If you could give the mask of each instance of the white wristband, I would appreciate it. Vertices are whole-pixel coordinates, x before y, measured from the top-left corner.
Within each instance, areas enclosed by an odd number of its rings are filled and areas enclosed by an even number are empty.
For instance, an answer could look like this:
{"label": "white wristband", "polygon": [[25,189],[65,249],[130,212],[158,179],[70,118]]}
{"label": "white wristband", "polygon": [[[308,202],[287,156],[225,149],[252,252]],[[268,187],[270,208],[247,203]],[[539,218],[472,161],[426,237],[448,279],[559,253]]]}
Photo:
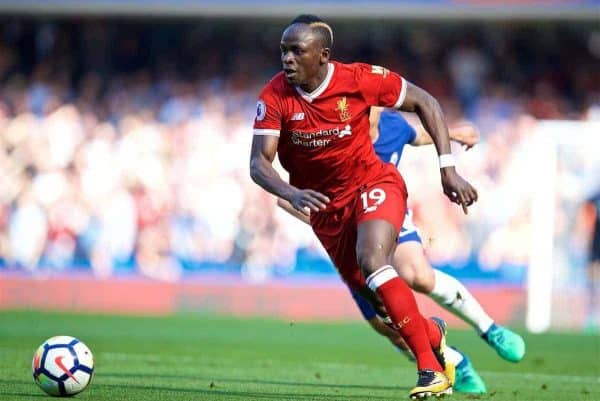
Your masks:
{"label": "white wristband", "polygon": [[453,155],[451,154],[444,154],[439,156],[439,161],[440,169],[442,168],[455,166],[455,160]]}

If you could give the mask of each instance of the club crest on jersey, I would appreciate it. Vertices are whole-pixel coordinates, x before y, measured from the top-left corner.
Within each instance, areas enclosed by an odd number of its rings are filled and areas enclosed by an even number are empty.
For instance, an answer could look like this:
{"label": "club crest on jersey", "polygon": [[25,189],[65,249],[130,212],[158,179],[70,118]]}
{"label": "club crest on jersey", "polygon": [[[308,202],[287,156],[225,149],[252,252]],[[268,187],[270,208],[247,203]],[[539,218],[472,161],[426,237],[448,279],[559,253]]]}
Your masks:
{"label": "club crest on jersey", "polygon": [[345,96],[338,100],[337,102],[337,106],[335,110],[339,112],[339,115],[340,121],[346,121],[350,119],[351,119],[351,115],[348,109],[349,105],[346,97]]}
{"label": "club crest on jersey", "polygon": [[259,99],[257,103],[256,116],[256,121],[263,121],[266,115],[266,105],[264,101],[260,100]]}

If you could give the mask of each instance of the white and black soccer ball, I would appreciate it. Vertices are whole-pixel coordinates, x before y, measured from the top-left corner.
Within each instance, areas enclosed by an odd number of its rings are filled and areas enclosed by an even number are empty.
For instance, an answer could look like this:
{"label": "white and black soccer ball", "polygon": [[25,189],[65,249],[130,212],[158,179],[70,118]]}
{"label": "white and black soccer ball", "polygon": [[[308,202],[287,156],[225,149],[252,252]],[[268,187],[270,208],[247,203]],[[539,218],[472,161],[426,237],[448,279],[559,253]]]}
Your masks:
{"label": "white and black soccer ball", "polygon": [[32,363],[33,378],[43,391],[54,396],[71,396],[84,390],[89,384],[92,378],[94,370],[94,363],[93,356],[90,350],[84,343],[73,337],[67,336],[55,336],[45,341],[35,352]]}

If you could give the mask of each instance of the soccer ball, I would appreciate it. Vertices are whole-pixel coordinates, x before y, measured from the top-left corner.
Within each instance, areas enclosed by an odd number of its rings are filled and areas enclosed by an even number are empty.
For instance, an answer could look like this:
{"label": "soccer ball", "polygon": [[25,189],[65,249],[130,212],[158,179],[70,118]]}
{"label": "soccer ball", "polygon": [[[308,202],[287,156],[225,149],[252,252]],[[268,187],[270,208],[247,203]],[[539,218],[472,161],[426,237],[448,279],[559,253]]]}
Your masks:
{"label": "soccer ball", "polygon": [[69,336],[55,336],[45,341],[35,352],[32,363],[33,379],[47,394],[55,396],[71,396],[84,390],[92,379],[94,368],[93,355],[87,346],[77,339]]}

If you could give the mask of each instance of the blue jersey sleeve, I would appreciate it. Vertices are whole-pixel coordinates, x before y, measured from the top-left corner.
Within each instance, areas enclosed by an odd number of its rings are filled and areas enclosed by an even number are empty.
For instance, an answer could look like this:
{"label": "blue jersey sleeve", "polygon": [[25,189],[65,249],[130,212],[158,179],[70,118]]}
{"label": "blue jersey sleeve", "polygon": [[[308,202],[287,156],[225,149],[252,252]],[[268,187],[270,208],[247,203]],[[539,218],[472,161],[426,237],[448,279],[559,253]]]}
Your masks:
{"label": "blue jersey sleeve", "polygon": [[378,127],[379,131],[379,136],[374,145],[375,150],[378,156],[385,162],[390,162],[397,165],[400,159],[402,152],[404,146],[413,142],[416,138],[416,131],[406,120],[402,115],[394,111],[384,110],[380,115]]}
{"label": "blue jersey sleeve", "polygon": [[399,137],[399,141],[401,142],[403,146],[407,144],[411,144],[416,138],[416,131],[407,121],[403,116],[398,113],[392,112],[398,120],[397,133]]}

